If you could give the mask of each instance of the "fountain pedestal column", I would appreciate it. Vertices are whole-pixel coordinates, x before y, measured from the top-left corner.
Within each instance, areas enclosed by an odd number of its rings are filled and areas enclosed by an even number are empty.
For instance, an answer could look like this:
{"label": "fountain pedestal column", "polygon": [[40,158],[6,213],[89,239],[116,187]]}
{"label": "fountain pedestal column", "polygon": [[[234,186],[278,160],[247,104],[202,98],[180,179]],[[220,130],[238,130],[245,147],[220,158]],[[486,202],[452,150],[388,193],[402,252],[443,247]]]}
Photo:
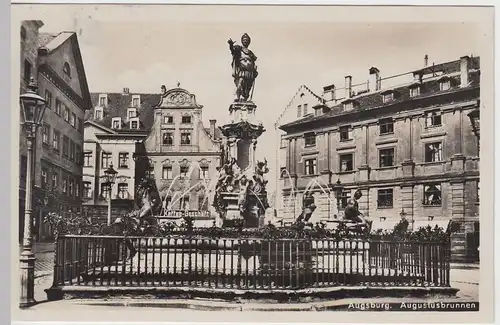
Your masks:
{"label": "fountain pedestal column", "polygon": [[237,102],[230,105],[229,109],[231,122],[220,127],[222,133],[227,139],[227,160],[223,168],[224,176],[218,186],[219,192],[216,205],[220,207],[219,212],[223,220],[223,225],[231,226],[237,221],[242,222],[245,227],[257,227],[262,225],[267,207],[267,195],[265,187],[267,183],[262,176],[267,172],[267,162],[256,162],[255,156],[257,139],[265,130],[262,124],[255,119],[255,111],[257,106],[251,101]]}

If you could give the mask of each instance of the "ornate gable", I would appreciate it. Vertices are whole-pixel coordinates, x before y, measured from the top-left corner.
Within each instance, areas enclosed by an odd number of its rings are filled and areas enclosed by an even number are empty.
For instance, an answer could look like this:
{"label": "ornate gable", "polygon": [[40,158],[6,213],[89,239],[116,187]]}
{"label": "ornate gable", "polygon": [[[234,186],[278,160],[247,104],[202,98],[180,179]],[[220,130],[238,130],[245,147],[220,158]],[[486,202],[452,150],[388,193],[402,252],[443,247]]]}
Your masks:
{"label": "ornate gable", "polygon": [[164,92],[161,96],[160,102],[156,108],[197,108],[201,110],[202,106],[197,104],[196,99],[194,94],[192,94],[186,90],[181,88],[175,88]]}

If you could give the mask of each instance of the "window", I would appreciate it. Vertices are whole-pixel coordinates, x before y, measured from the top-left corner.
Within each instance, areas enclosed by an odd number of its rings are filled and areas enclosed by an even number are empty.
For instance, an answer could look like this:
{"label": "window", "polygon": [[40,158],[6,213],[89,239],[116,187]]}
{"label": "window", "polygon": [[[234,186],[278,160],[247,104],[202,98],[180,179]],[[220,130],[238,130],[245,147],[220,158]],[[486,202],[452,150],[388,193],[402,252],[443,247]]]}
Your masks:
{"label": "window", "polygon": [[202,166],[200,169],[200,177],[203,179],[208,179],[209,177],[208,173],[209,171],[208,166]]}
{"label": "window", "polygon": [[45,188],[48,184],[48,170],[46,168],[42,167],[41,170],[41,183],[43,188]]}
{"label": "window", "polygon": [[120,183],[119,185],[118,183],[118,197],[121,199],[128,199],[128,184],[124,183]]}
{"label": "window", "polygon": [[390,148],[386,149],[380,149],[379,152],[380,163],[380,167],[387,167],[394,166],[394,152],[395,152],[394,148]]}
{"label": "window", "polygon": [[280,145],[281,148],[285,148],[287,147],[288,139],[281,138]]}
{"label": "window", "polygon": [[70,111],[68,107],[64,105],[64,121],[69,122],[70,116]]}
{"label": "window", "polygon": [[390,134],[394,133],[394,123],[392,118],[387,118],[379,120],[379,124],[380,134]]}
{"label": "window", "polygon": [[91,183],[89,182],[83,182],[83,198],[88,199],[92,199],[92,190]]}
{"label": "window", "polygon": [[316,137],[315,133],[311,132],[312,133],[308,133],[304,134],[305,144],[305,146],[315,146],[316,144]]}
{"label": "window", "polygon": [[303,106],[299,105],[297,107],[297,117],[301,117],[302,115],[302,107]]}
{"label": "window", "polygon": [[162,179],[172,179],[172,167],[170,166],[163,166],[162,171]]}
{"label": "window", "polygon": [[32,67],[31,63],[27,60],[25,60],[24,63],[24,79],[29,82],[32,75],[32,70],[31,72]]}
{"label": "window", "polygon": [[341,141],[347,141],[351,139],[351,127],[349,126],[343,126],[339,128],[340,140]]}
{"label": "window", "polygon": [[56,98],[55,103],[55,112],[57,115],[61,115],[61,111],[62,103],[60,100],[61,99]]}
{"label": "window", "polygon": [[69,159],[73,161],[75,160],[75,143],[72,141],[70,141],[69,152]]}
{"label": "window", "polygon": [[387,103],[393,100],[394,98],[394,93],[390,92],[391,93],[386,93],[382,95],[383,103]]}
{"label": "window", "polygon": [[82,163],[81,156],[82,150],[81,152],[81,147],[79,145],[75,145],[75,161],[77,164],[81,164]]}
{"label": "window", "polygon": [[305,175],[316,175],[317,173],[317,160],[315,159],[306,159],[305,162],[304,167],[305,165]]}
{"label": "window", "polygon": [[140,103],[140,98],[133,98],[132,101],[132,106],[135,107],[139,107]]}
{"label": "window", "polygon": [[115,129],[120,129],[121,127],[121,118],[113,118],[112,121],[112,128]]}
{"label": "window", "polygon": [[434,143],[429,143],[425,144],[425,162],[437,162],[442,161],[442,144],[441,142],[438,142]]}
{"label": "window", "polygon": [[102,168],[109,168],[110,164],[111,164],[112,154],[109,152],[103,152],[102,155]]}
{"label": "window", "polygon": [[353,165],[353,155],[352,153],[350,154],[343,154],[339,155],[340,169],[341,172],[352,171],[354,166]]}
{"label": "window", "polygon": [[60,149],[60,132],[54,129],[53,132],[53,149],[57,151],[61,150]]}
{"label": "window", "polygon": [[81,118],[78,118],[77,126],[77,130],[81,133],[83,134],[83,122]]}
{"label": "window", "polygon": [[76,114],[74,113],[72,113],[70,117],[70,124],[74,127],[76,128]]}
{"label": "window", "polygon": [[63,67],[63,71],[66,76],[70,78],[71,78],[71,70],[68,62],[65,62]]}
{"label": "window", "polygon": [[303,114],[304,116],[308,114],[308,104],[303,104]]}
{"label": "window", "polygon": [[120,153],[119,154],[119,163],[118,167],[121,168],[128,168],[128,164],[129,154],[127,153],[122,153],[124,152]]}
{"label": "window", "polygon": [[181,123],[186,124],[190,124],[191,122],[191,116],[182,116]]}
{"label": "window", "polygon": [[67,136],[63,136],[63,149],[62,147],[63,153],[63,157],[66,157],[66,159],[69,155],[69,138]]}
{"label": "window", "polygon": [[93,163],[93,153],[88,151],[87,151],[83,153],[83,166],[86,167],[91,167]]}
{"label": "window", "polygon": [[45,96],[46,104],[47,108],[51,109],[52,107],[52,93],[50,91],[46,90],[45,91]]}
{"label": "window", "polygon": [[95,119],[99,120],[103,118],[103,110],[101,109],[95,109]]}
{"label": "window", "polygon": [[66,177],[63,177],[62,182],[62,192],[65,194],[67,194],[68,188],[67,189],[68,185],[68,181]]}
{"label": "window", "polygon": [[190,145],[191,143],[191,134],[186,132],[187,133],[181,133],[181,145]]}
{"label": "window", "polygon": [[424,185],[424,199],[423,203],[424,205],[435,206],[441,206],[442,202],[442,199],[441,184],[428,184]]}
{"label": "window", "polygon": [[379,208],[392,208],[393,206],[393,189],[380,189],[379,191],[378,189],[377,206]]}
{"label": "window", "polygon": [[130,128],[133,129],[139,129],[139,122],[138,118],[135,117],[130,120]]}
{"label": "window", "polygon": [[344,111],[348,111],[353,109],[354,107],[354,103],[352,102],[347,102],[346,104],[345,102],[343,106],[344,110]]}
{"label": "window", "polygon": [[73,196],[74,192],[74,179],[70,179],[69,182],[69,196]]}
{"label": "window", "polygon": [[442,80],[440,83],[440,90],[443,91],[449,90],[451,87],[451,81],[449,80]]}
{"label": "window", "polygon": [[137,112],[135,108],[131,109],[129,109],[128,112],[128,118],[129,120],[136,117],[137,116]]}
{"label": "window", "polygon": [[58,175],[56,170],[53,170],[52,173],[52,190],[54,191],[58,186]]}
{"label": "window", "polygon": [[110,197],[111,189],[111,188],[110,184],[106,183],[102,183],[101,186],[101,196],[106,199]]}
{"label": "window", "polygon": [[185,196],[181,198],[180,202],[180,206],[181,210],[189,210],[189,202],[190,200],[189,196]]}
{"label": "window", "polygon": [[148,167],[146,171],[146,178],[150,179],[154,179],[154,166],[152,165]]}
{"label": "window", "polygon": [[44,124],[42,130],[42,140],[43,144],[48,145],[49,145],[50,130],[50,126],[48,124]]}
{"label": "window", "polygon": [[164,116],[164,124],[172,124],[173,122],[173,116]]}
{"label": "window", "polygon": [[347,205],[349,198],[350,200],[351,194],[351,190],[343,190],[340,197],[340,206],[343,210]]}
{"label": "window", "polygon": [[425,124],[427,128],[430,127],[432,127],[441,126],[442,124],[441,112],[439,111],[433,111],[431,112],[427,112],[426,115]]}
{"label": "window", "polygon": [[180,175],[183,177],[187,177],[189,169],[189,167],[187,166],[181,166],[180,169]]}
{"label": "window", "polygon": [[322,109],[320,106],[319,108],[315,108],[314,111],[314,115],[316,116],[320,116],[322,113]]}
{"label": "window", "polygon": [[480,181],[478,180],[476,184],[476,202],[478,202],[479,204],[480,200]]}
{"label": "window", "polygon": [[107,102],[107,96],[100,96],[99,99],[99,106],[104,107],[106,106]]}
{"label": "window", "polygon": [[415,97],[420,95],[420,88],[419,86],[415,86],[417,87],[410,88],[410,97]]}
{"label": "window", "polygon": [[168,132],[163,134],[163,145],[173,145],[173,134]]}
{"label": "window", "polygon": [[76,180],[75,181],[75,197],[77,197],[77,199],[80,195],[80,182]]}

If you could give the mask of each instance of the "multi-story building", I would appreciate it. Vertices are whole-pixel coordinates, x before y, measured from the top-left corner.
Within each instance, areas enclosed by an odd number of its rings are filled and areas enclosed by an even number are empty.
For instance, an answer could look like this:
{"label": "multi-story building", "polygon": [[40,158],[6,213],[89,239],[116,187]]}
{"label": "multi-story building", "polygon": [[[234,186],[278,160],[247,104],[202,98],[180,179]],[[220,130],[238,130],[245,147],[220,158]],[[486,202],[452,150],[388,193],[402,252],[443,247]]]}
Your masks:
{"label": "multi-story building", "polygon": [[[85,124],[84,171],[84,209],[89,216],[96,217],[103,221],[107,215],[108,197],[111,192],[112,218],[131,211],[134,206],[136,187],[143,178],[153,179],[160,194],[166,217],[178,218],[187,210],[198,220],[213,221],[213,217],[209,212],[209,200],[207,196],[220,161],[221,154],[220,143],[221,135],[215,124],[215,120],[210,120],[210,128],[206,129],[202,123],[202,106],[197,104],[194,95],[179,87],[168,90],[163,86],[161,94],[133,94],[126,87],[122,93],[101,93],[91,94],[94,105],[93,111],[87,115]],[[111,190],[104,180],[104,172],[111,164],[118,173],[116,181]]]}
{"label": "multi-story building", "polygon": [[214,218],[214,214],[210,212],[212,191],[215,186],[217,172],[216,168],[220,166],[222,157],[221,140],[222,136],[220,130],[216,126],[216,120],[210,120],[210,128],[205,128],[202,122],[202,105],[197,104],[195,95],[179,87],[167,90],[163,85],[160,102],[154,107],[154,116],[150,133],[138,149],[136,154],[142,163],[137,168],[142,177],[149,177],[154,179],[160,195],[166,214],[176,218],[184,212],[189,212],[199,225],[212,225]]}
{"label": "multi-story building", "polygon": [[[76,32],[62,32],[58,34],[39,33],[39,29],[44,25],[41,21],[23,21],[21,28],[21,92],[24,92],[30,77],[36,78],[39,89],[39,94],[47,100],[47,106],[34,149],[34,200],[33,204],[35,225],[34,230],[36,239],[42,240],[50,237],[50,230],[43,222],[44,216],[50,211],[64,213],[71,211],[76,213],[80,211],[82,202],[81,195],[83,132],[83,120],[85,110],[91,107],[90,95]],[[20,185],[24,188],[26,171],[26,152],[24,135],[21,131],[20,144]],[[24,189],[20,193],[20,234],[22,233],[24,208]]]}
{"label": "multi-story building", "polygon": [[334,86],[325,87],[323,97],[326,101],[313,107],[315,114],[279,127],[286,133],[281,142],[281,150],[286,151],[286,160],[283,164],[280,182],[283,198],[282,218],[291,219],[300,214],[302,197],[305,191],[314,193],[317,209],[314,216],[319,220],[331,220],[340,215],[333,189],[335,184],[342,186],[343,193],[339,201],[341,209],[357,188],[364,194],[359,202],[360,210],[374,222],[374,228],[391,228],[402,218],[408,219],[413,228],[435,224],[446,228],[451,220],[460,226],[452,246],[453,253],[456,258],[478,258],[477,250],[479,231],[479,146],[467,113],[480,107],[480,62],[478,57],[465,56],[458,60],[424,67],[395,77],[381,78],[379,69],[372,67],[369,71],[369,81],[354,89],[351,76],[347,76],[344,97],[339,100]]}
{"label": "multi-story building", "polygon": [[[117,216],[130,212],[134,206],[136,180],[136,167],[134,157],[136,149],[136,143],[143,141],[151,130],[153,118],[153,108],[160,100],[160,94],[148,94],[130,93],[129,88],[124,88],[122,93],[91,93],[93,109],[89,111],[85,119],[85,139],[83,155],[83,205],[85,215],[97,221],[102,222],[106,221],[109,196],[111,195],[112,216]],[[118,173],[115,183],[111,186],[106,183],[104,171],[112,165]]]}

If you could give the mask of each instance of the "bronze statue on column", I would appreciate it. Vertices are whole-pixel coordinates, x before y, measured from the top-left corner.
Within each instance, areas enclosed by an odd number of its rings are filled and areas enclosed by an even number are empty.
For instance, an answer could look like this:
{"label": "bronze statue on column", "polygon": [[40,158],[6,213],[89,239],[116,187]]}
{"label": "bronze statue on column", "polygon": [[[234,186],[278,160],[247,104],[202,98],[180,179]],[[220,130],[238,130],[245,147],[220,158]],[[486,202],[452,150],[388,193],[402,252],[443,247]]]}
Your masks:
{"label": "bronze statue on column", "polygon": [[232,74],[236,88],[236,95],[235,102],[247,101],[252,99],[253,89],[257,75],[258,75],[257,68],[255,64],[257,58],[253,52],[247,47],[251,44],[251,39],[249,35],[245,33],[241,38],[241,45],[235,45],[232,39],[228,40],[229,47],[233,58],[232,64],[233,72]]}

